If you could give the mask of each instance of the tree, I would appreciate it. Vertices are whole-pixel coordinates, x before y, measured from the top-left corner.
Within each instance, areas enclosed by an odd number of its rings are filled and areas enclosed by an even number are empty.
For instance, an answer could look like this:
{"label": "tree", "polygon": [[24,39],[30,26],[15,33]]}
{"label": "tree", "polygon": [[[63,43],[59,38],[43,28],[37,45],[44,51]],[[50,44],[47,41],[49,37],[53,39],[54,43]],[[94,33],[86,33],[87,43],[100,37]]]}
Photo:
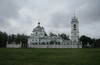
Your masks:
{"label": "tree", "polygon": [[28,36],[23,34],[21,36],[22,47],[27,47]]}
{"label": "tree", "polygon": [[100,38],[98,39],[93,39],[93,44],[94,48],[100,48]]}
{"label": "tree", "polygon": [[17,39],[16,35],[12,34],[8,36],[8,43],[11,44],[12,42],[16,42],[16,37]]}
{"label": "tree", "polygon": [[21,41],[21,35],[19,34],[16,35],[17,39],[16,37],[16,43],[20,43]]}
{"label": "tree", "polygon": [[80,37],[80,41],[82,42],[82,46],[83,48],[87,47],[87,43],[90,43],[88,44],[92,45],[92,39],[91,38],[84,35]]}
{"label": "tree", "polygon": [[45,31],[45,36],[48,36],[46,33]]}
{"label": "tree", "polygon": [[0,47],[6,47],[6,42],[8,41],[8,37],[7,33],[3,32],[0,31]]}
{"label": "tree", "polygon": [[60,34],[57,35],[61,37],[65,40],[69,40],[69,36],[68,36],[64,33]]}
{"label": "tree", "polygon": [[51,32],[50,32],[49,36],[57,36],[57,35]]}
{"label": "tree", "polygon": [[8,41],[9,45],[10,43],[15,42],[17,44],[21,42],[22,43],[22,47],[27,47],[27,42],[28,36],[23,34],[16,34],[18,35],[11,34],[10,36],[9,34]]}

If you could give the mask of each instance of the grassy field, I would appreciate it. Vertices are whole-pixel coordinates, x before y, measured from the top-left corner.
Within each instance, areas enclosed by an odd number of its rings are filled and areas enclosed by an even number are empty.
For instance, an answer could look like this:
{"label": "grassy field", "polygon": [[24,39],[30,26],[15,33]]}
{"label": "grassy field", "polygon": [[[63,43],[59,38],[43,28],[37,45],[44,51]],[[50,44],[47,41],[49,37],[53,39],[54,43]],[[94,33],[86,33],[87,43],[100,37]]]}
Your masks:
{"label": "grassy field", "polygon": [[95,49],[90,48],[88,49],[34,49],[26,48],[14,49],[4,48],[0,48],[0,65],[100,65],[100,50],[99,48]]}

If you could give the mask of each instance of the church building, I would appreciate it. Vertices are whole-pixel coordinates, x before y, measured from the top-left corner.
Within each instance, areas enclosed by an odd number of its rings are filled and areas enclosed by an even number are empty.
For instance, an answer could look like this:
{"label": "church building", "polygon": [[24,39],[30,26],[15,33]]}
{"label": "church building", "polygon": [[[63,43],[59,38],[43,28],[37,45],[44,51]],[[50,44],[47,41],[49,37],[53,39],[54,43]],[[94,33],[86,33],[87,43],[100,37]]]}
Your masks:
{"label": "church building", "polygon": [[32,33],[28,39],[28,48],[82,48],[82,45],[79,41],[79,23],[78,18],[74,15],[71,22],[71,40],[64,40],[62,37],[58,36],[47,36],[44,28],[42,27],[41,26],[39,22],[37,26],[37,27],[33,29]]}

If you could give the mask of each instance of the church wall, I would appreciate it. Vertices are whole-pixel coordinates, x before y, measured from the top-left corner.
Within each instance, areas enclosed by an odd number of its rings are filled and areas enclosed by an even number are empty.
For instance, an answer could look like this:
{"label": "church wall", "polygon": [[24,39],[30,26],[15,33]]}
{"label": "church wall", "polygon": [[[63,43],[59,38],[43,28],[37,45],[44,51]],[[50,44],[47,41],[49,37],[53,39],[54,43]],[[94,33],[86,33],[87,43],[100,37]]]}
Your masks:
{"label": "church wall", "polygon": [[82,48],[80,44],[79,46],[77,45],[29,45],[28,48]]}
{"label": "church wall", "polygon": [[21,48],[21,44],[6,44],[6,48]]}
{"label": "church wall", "polygon": [[[71,40],[65,40],[58,36],[45,36],[45,32],[43,27],[40,26],[40,23],[37,24],[39,25],[35,28],[34,28],[32,33],[28,39],[28,48],[82,48],[82,46],[83,45],[79,44],[79,25],[78,18],[75,17],[77,16],[74,16],[71,22]],[[21,48],[21,44],[7,44],[7,48]]]}

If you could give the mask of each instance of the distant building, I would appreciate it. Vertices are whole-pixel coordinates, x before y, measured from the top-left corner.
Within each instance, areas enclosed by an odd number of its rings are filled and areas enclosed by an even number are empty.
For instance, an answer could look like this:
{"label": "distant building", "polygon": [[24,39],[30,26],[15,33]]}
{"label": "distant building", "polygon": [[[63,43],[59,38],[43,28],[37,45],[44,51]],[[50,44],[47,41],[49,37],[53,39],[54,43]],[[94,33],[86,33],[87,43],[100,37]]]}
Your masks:
{"label": "distant building", "polygon": [[39,25],[35,28],[34,28],[32,33],[28,39],[28,48],[82,48],[82,46],[80,42],[79,41],[79,25],[78,18],[74,15],[71,22],[71,40],[65,40],[63,39],[59,36],[46,36],[46,33],[43,27],[40,26],[40,23],[37,24]]}
{"label": "distant building", "polygon": [[[58,36],[47,36],[45,31],[43,27],[40,26],[40,23],[37,24],[39,25],[35,28],[33,30],[32,34],[29,36],[28,41],[27,47],[30,48],[82,48],[82,45],[79,41],[79,23],[78,18],[74,15],[71,22],[71,40],[64,40],[62,37]],[[23,46],[21,42],[18,44],[17,44],[14,42],[10,43],[12,44],[8,44],[7,42],[6,47],[9,48],[22,48],[22,46]]]}

